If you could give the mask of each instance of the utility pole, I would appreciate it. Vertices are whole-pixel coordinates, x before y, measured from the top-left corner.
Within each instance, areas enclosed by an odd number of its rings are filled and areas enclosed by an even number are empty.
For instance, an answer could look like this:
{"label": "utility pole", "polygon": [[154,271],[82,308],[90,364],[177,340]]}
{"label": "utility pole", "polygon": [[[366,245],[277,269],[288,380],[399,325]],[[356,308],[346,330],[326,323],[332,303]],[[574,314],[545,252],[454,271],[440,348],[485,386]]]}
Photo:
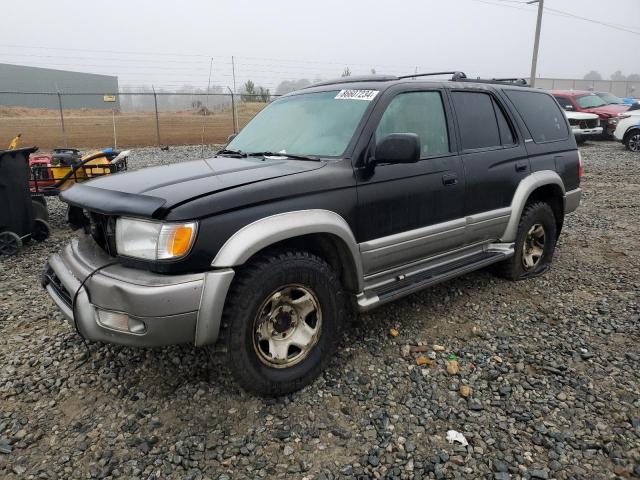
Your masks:
{"label": "utility pole", "polygon": [[536,26],[534,45],[531,68],[530,78],[530,82],[531,88],[535,86],[537,63],[538,52],[540,35],[542,18],[544,6],[544,0],[531,0],[526,3],[529,4],[538,3],[538,10]]}
{"label": "utility pole", "polygon": [[233,93],[236,93],[236,82],[235,71],[235,67],[234,56],[231,57],[232,61],[232,68],[233,86]]}

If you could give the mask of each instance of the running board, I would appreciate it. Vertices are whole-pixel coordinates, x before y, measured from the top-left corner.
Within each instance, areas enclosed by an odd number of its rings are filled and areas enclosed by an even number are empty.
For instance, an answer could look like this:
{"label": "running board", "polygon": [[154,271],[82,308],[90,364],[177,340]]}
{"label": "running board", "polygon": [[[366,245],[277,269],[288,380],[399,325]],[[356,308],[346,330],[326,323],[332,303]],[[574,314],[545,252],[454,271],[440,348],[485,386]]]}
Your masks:
{"label": "running board", "polygon": [[431,286],[482,268],[509,258],[514,253],[513,244],[492,244],[489,249],[470,255],[409,275],[398,275],[393,282],[368,289],[357,295],[358,310],[363,312]]}

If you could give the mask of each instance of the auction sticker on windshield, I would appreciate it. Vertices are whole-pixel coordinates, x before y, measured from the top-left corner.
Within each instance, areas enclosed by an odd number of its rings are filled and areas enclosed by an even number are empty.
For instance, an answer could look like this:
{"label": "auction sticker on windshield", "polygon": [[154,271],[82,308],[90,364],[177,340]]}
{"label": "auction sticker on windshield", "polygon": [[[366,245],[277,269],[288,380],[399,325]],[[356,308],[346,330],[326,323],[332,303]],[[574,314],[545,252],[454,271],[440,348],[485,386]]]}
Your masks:
{"label": "auction sticker on windshield", "polygon": [[336,95],[335,99],[342,99],[359,100],[370,101],[374,99],[378,92],[379,91],[373,90],[362,90],[349,89],[345,90],[342,90]]}

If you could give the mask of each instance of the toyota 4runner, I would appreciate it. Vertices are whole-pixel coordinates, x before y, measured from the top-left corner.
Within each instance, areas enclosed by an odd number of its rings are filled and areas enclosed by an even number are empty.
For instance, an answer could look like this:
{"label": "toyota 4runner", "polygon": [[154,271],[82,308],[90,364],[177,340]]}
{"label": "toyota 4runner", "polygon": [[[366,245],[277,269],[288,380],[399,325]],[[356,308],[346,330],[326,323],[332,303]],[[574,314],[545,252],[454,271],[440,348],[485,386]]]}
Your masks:
{"label": "toyota 4runner", "polygon": [[156,346],[189,342],[201,347],[224,341],[231,371],[243,388],[265,395],[285,394],[309,384],[322,370],[338,346],[341,330],[352,311],[366,311],[437,283],[493,264],[507,279],[518,280],[540,275],[549,268],[565,215],[576,209],[580,200],[581,159],[565,115],[550,94],[508,81],[469,80],[460,72],[444,72],[453,75],[448,81],[424,81],[427,75],[355,77],[319,83],[273,101],[213,158],[109,176],[69,188],[60,197],[83,215],[85,232],[48,260],[42,284],[83,339],[136,346]]}

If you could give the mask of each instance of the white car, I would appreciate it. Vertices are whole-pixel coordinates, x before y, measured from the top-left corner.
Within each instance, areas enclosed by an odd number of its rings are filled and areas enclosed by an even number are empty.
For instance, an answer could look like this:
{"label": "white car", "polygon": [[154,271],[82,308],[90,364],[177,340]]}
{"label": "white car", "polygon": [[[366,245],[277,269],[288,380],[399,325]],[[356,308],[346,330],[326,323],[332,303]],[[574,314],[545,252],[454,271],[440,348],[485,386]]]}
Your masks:
{"label": "white car", "polygon": [[634,152],[640,152],[640,110],[632,110],[619,115],[619,121],[615,131],[614,132],[614,137],[625,145],[626,148]]}
{"label": "white car", "polygon": [[590,138],[601,136],[603,129],[600,124],[600,120],[598,115],[590,113],[569,111],[563,110],[568,120],[573,133],[576,139],[576,142],[580,144]]}

